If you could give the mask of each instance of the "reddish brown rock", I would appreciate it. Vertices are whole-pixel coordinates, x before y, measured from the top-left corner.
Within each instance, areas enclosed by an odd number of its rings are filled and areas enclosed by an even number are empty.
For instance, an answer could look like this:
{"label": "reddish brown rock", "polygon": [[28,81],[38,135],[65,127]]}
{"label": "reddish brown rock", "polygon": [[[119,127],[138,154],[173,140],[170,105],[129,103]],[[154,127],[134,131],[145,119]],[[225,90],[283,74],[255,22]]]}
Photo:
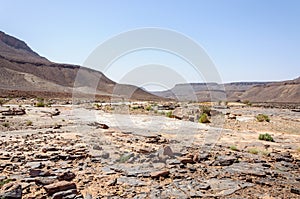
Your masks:
{"label": "reddish brown rock", "polygon": [[58,176],[58,179],[61,180],[70,181],[76,177],[76,176],[73,172],[69,171],[65,172]]}
{"label": "reddish brown rock", "polygon": [[177,159],[183,164],[187,164],[188,163],[192,164],[195,163],[193,159],[193,157],[181,157]]}
{"label": "reddish brown rock", "polygon": [[72,189],[77,189],[76,186],[76,184],[72,182],[62,181],[48,185],[44,186],[44,188],[49,196],[50,195],[51,195],[57,192],[64,191]]}
{"label": "reddish brown rock", "polygon": [[156,171],[151,173],[150,175],[152,178],[167,177],[169,176],[170,172],[167,170],[163,170],[161,171]]}

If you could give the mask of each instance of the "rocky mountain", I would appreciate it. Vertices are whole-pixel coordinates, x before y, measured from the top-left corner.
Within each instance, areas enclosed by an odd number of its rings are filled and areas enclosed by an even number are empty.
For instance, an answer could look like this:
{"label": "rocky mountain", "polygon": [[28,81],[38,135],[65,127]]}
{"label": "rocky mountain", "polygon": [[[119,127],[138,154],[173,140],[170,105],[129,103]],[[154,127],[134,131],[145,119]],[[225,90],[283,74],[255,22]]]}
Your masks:
{"label": "rocky mountain", "polygon": [[76,65],[54,63],[39,55],[30,48],[25,42],[4,33],[0,31],[0,96],[5,96],[9,95],[20,96],[28,95],[32,96],[43,95],[41,96],[71,97],[76,92],[79,96],[83,97],[87,95],[95,95],[104,98],[113,98],[111,97],[126,99],[151,99],[155,100],[160,98],[149,93],[135,86],[118,84],[109,79],[102,73],[98,71]]}
{"label": "rocky mountain", "polygon": [[240,99],[244,100],[248,100],[254,102],[285,102],[296,103],[300,103],[300,77],[297,78],[293,80],[279,82],[275,82],[259,85],[254,86],[248,89],[239,96]]}
{"label": "rocky mountain", "polygon": [[220,100],[235,101],[242,100],[240,101],[248,100],[252,102],[281,102],[296,103],[300,103],[300,77],[294,80],[278,82],[236,82],[223,84],[211,83],[202,83],[180,84],[176,85],[172,89],[164,91],[156,92],[152,93],[161,97],[165,97],[185,101],[187,100],[192,101],[215,101]]}
{"label": "rocky mountain", "polygon": [[300,77],[294,80],[279,82],[237,82],[224,84],[210,83],[201,83],[179,84],[170,90],[150,93],[143,89],[130,85],[117,84],[108,78],[101,72],[91,69],[76,65],[54,63],[34,52],[25,42],[4,33],[0,31],[0,97],[8,96],[27,96],[70,97],[74,96],[82,98],[94,96],[107,99],[115,98],[120,99],[159,100],[166,98],[176,99],[182,101],[216,101],[220,99],[231,101],[244,100],[248,100],[252,102],[285,102],[300,103]]}

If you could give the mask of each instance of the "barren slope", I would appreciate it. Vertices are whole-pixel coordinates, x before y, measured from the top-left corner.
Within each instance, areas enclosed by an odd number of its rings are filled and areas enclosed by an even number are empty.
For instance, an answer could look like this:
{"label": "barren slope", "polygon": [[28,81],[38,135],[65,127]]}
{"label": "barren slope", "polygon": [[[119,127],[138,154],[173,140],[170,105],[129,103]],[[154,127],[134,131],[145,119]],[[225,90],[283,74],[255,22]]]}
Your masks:
{"label": "barren slope", "polygon": [[[108,78],[101,72],[87,68],[75,65],[53,63],[45,58],[40,56],[28,47],[26,43],[4,33],[0,31],[0,91],[2,95],[8,91],[14,90],[17,92],[24,94],[24,92],[30,91],[33,93],[39,92],[52,93],[66,93],[70,96],[74,88],[81,93],[86,93],[99,95],[108,97],[115,96],[122,98],[153,99],[160,99],[160,98],[144,91],[144,90],[134,86],[122,85],[117,84]],[[118,85],[118,91],[122,91],[124,92],[121,94],[114,92],[115,85]]]}
{"label": "barren slope", "polygon": [[300,103],[300,78],[296,78],[298,79],[288,81],[278,82],[237,82],[224,84],[208,83],[209,84],[202,83],[180,84],[169,90],[158,92],[153,92],[153,94],[163,97],[166,97],[181,100],[204,101],[210,101],[216,96],[221,96],[225,94],[228,101],[233,101],[242,100],[240,101],[248,100],[252,102],[273,102],[296,103]]}

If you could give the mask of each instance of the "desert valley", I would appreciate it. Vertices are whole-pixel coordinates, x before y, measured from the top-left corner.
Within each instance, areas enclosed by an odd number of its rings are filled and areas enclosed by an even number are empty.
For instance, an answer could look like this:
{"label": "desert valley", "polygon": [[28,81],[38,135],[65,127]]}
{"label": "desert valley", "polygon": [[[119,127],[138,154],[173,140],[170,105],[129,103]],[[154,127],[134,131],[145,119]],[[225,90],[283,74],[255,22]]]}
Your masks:
{"label": "desert valley", "polygon": [[[153,92],[131,85],[119,84],[111,80],[99,71],[75,65],[54,63],[35,53],[25,42],[0,31],[0,194],[0,198],[18,199],[23,198],[85,198],[225,198],[300,198],[300,77],[290,80],[274,82],[237,82],[221,84],[208,83],[179,84],[170,90]],[[212,95],[220,92],[227,97],[222,100],[212,101]],[[81,81],[75,81],[79,69],[83,75]],[[95,79],[99,83],[95,86],[91,84]],[[225,91],[219,91],[220,86]]]}

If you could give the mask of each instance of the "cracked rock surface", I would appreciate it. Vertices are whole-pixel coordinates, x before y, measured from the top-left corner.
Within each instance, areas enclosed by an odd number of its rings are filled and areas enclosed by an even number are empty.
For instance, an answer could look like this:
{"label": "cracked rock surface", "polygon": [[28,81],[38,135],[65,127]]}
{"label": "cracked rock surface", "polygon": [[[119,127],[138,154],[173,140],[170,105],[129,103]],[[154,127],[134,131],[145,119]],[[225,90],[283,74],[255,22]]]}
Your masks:
{"label": "cracked rock surface", "polygon": [[[4,117],[5,120],[15,125],[10,128],[6,128],[0,132],[0,198],[131,198],[300,198],[300,134],[272,131],[275,142],[270,142],[258,140],[259,131],[255,127],[250,131],[241,128],[249,123],[235,122],[240,123],[240,127],[234,127],[230,117],[225,125],[225,129],[215,126],[202,124],[154,115],[121,115],[80,107],[76,110],[69,106],[58,106],[60,114],[53,117],[42,113],[48,108],[28,107],[25,115]],[[299,127],[299,123],[293,114],[286,115],[278,110],[271,110],[275,116],[288,117],[294,117],[294,126]],[[250,107],[248,110],[235,110],[243,115],[252,112]],[[32,121],[32,124],[27,126],[24,121]]]}

